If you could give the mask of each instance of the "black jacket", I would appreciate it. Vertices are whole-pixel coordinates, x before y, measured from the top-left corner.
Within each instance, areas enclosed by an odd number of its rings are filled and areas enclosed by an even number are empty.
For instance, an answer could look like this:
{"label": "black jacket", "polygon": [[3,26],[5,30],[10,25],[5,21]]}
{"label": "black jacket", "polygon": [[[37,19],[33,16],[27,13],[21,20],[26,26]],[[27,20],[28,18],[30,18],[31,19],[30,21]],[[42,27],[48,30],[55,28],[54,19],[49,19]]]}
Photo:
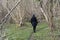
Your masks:
{"label": "black jacket", "polygon": [[32,26],[37,26],[37,22],[38,23],[36,18],[34,14],[31,19],[31,22]]}

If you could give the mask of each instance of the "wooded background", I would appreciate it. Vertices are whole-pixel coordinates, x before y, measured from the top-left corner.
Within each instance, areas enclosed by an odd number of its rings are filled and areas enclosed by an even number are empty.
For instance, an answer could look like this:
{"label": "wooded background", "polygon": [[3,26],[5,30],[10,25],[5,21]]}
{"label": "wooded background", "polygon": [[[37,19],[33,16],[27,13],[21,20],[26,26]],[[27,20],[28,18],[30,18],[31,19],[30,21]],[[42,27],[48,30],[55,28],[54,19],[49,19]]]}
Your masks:
{"label": "wooded background", "polygon": [[[0,0],[0,24],[3,23],[2,19],[4,18],[5,19],[5,17],[9,12],[11,12],[9,17],[6,18],[7,21],[6,22],[8,23],[14,23],[20,26],[21,26],[25,24],[25,22],[30,22],[30,20],[33,14],[35,14],[36,17],[37,17],[38,22],[40,23],[40,22],[47,22],[48,25],[49,25],[49,28],[51,29],[51,31],[55,30],[56,27],[59,26],[59,23],[57,21],[60,21],[60,0]],[[18,2],[21,2],[18,4]],[[15,7],[15,5],[18,5]],[[0,29],[2,29],[0,28]],[[15,7],[15,8],[14,7]],[[14,9],[13,8],[14,8]],[[12,9],[13,9],[13,10]],[[12,11],[11,11],[12,10]]]}

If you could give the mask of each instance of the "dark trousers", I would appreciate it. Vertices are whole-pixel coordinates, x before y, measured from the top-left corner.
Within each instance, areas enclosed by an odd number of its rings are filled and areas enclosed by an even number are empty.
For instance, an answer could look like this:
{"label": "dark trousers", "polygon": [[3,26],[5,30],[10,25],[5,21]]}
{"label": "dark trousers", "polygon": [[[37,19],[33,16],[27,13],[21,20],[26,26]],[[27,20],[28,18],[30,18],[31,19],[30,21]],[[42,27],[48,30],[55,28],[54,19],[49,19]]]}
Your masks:
{"label": "dark trousers", "polygon": [[36,27],[37,23],[36,22],[32,22],[33,30],[34,34],[36,31]]}
{"label": "dark trousers", "polygon": [[35,34],[36,30],[36,26],[33,26],[33,31]]}

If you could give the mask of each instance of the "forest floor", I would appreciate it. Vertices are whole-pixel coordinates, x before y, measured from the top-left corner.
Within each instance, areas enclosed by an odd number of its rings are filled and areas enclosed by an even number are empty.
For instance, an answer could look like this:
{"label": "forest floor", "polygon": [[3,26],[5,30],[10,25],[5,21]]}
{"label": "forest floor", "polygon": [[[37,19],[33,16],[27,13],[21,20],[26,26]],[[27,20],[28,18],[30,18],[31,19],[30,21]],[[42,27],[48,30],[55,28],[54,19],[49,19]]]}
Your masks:
{"label": "forest floor", "polygon": [[6,38],[8,38],[8,40],[53,40],[54,39],[55,40],[59,40],[60,36],[59,37],[60,32],[55,31],[54,34],[55,36],[52,38],[51,35],[51,31],[50,31],[48,26],[47,23],[40,23],[38,24],[36,29],[36,33],[33,33],[33,29],[31,24],[30,23],[26,23],[26,25],[22,27],[18,27],[14,24],[10,24],[6,25]]}

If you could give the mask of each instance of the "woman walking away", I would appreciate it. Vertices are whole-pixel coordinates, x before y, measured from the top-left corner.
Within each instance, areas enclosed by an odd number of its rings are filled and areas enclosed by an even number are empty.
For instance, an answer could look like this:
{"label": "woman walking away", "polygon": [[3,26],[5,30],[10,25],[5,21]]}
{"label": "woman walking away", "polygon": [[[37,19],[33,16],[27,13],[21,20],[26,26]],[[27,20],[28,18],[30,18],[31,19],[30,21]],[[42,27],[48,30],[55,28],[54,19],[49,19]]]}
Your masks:
{"label": "woman walking away", "polygon": [[36,27],[38,23],[36,18],[34,14],[31,19],[31,23],[33,27],[33,31],[35,34],[36,31]]}

